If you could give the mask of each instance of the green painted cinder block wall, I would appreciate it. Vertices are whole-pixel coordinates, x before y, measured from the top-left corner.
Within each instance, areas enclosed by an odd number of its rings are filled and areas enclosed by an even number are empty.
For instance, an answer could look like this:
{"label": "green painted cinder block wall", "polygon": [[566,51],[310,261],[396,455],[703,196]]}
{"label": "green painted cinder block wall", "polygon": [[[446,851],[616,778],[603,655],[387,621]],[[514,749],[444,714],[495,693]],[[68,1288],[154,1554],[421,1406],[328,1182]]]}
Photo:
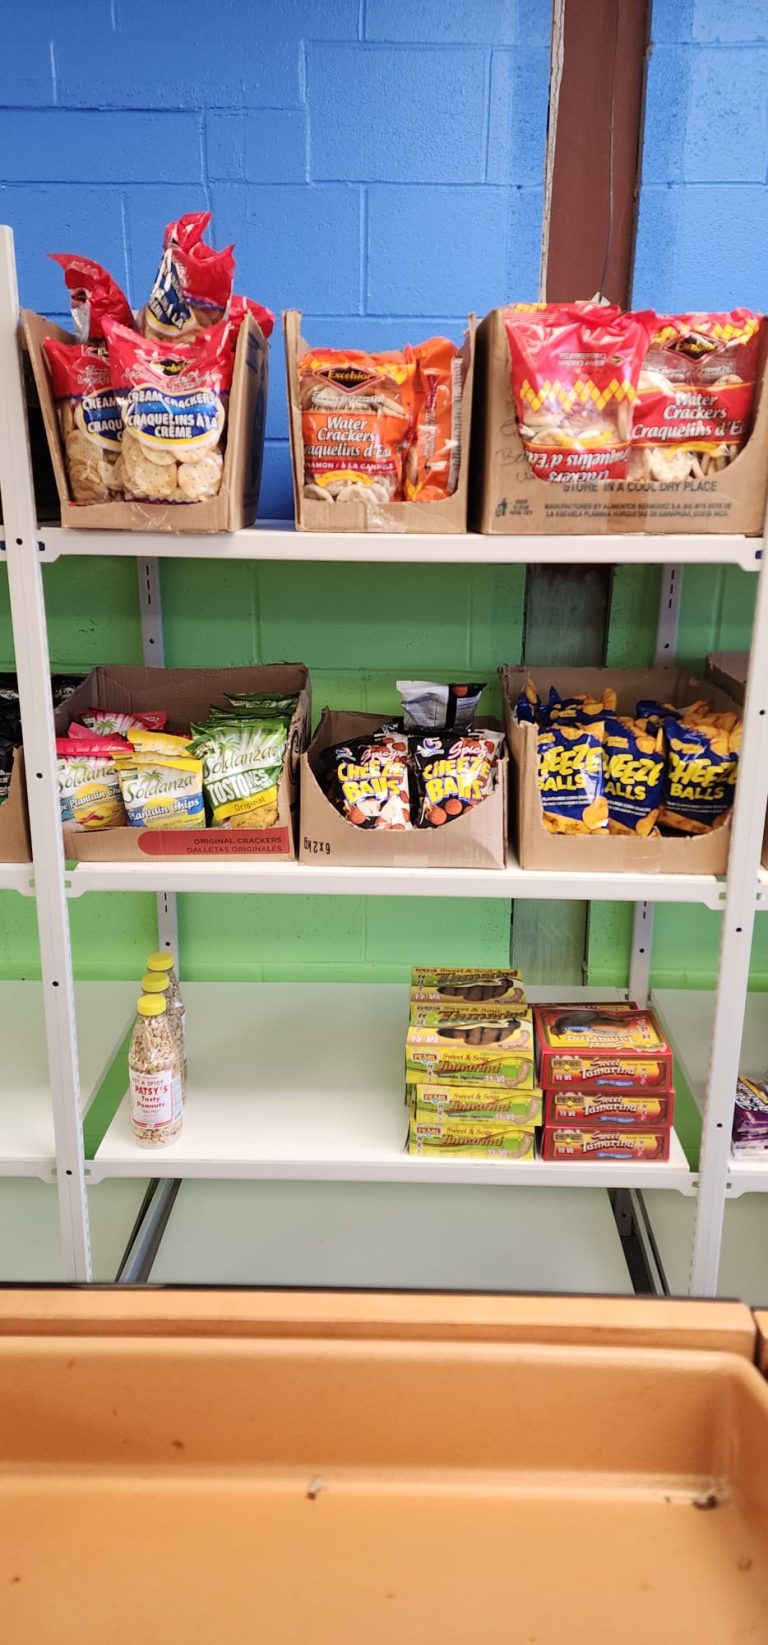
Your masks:
{"label": "green painted cinder block wall", "polygon": [[[495,672],[501,661],[517,662],[523,654],[527,572],[516,567],[406,567],[175,562],[162,567],[167,664],[171,666],[230,665],[286,659],[306,661],[312,672],[315,713],[324,705],[392,711],[399,705],[394,681],[401,676],[454,677],[464,673],[489,682],[488,711],[499,711]],[[186,977],[361,980],[405,978],[414,962],[501,963],[509,960],[513,911],[506,902],[483,900],[233,897],[222,895],[179,898],[180,936]],[[61,561],[44,571],[52,665],[55,670],[86,669],[100,663],[135,663],[142,658],[135,563],[129,559]],[[154,897],[144,895],[88,896],[70,905],[75,971],[82,978],[138,976],[156,937]],[[734,569],[694,568],[685,573],[678,660],[700,670],[709,651],[749,645],[755,579]],[[658,984],[710,987],[716,974],[720,918],[701,908],[664,907],[657,911],[652,974]],[[650,664],[654,656],[659,570],[619,567],[612,576],[604,659],[617,667]],[[632,909],[599,902],[591,907],[583,953],[584,975],[592,983],[621,986],[627,979]],[[34,904],[6,893],[0,897],[0,976],[29,977],[39,973]],[[768,987],[768,920],[758,918],[753,956],[753,985]],[[13,649],[5,577],[0,586],[0,668],[13,668]],[[555,953],[559,931],[573,933],[571,910],[548,903],[545,917]],[[515,959],[525,964],[528,930],[521,913]],[[539,611],[536,657],[544,654]],[[581,936],[570,969],[581,963]]]}

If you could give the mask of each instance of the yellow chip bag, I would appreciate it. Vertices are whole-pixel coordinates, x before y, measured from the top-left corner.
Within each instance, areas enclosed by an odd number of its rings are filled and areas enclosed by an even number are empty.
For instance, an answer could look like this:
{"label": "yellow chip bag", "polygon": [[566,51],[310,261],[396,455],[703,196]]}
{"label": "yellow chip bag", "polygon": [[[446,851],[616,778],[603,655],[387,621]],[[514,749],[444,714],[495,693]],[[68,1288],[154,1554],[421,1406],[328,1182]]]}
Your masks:
{"label": "yellow chip bag", "polygon": [[544,827],[552,834],[588,834],[608,828],[608,806],[604,789],[603,756],[604,722],[595,721],[587,725],[570,723],[566,719],[539,731],[537,758],[538,784],[541,797]]}
{"label": "yellow chip bag", "polygon": [[733,802],[741,738],[741,725],[739,721],[730,729],[716,723],[719,718],[730,720],[732,715],[710,715],[704,723],[694,724],[683,719],[667,720],[664,728],[667,756],[667,768],[659,820],[665,827],[687,833],[704,833],[722,823]]}
{"label": "yellow chip bag", "polygon": [[660,727],[649,727],[647,721],[613,716],[604,721],[603,761],[604,783],[608,809],[608,831],[613,834],[629,834],[647,837],[654,832],[659,815],[663,787],[664,767],[663,733]]}

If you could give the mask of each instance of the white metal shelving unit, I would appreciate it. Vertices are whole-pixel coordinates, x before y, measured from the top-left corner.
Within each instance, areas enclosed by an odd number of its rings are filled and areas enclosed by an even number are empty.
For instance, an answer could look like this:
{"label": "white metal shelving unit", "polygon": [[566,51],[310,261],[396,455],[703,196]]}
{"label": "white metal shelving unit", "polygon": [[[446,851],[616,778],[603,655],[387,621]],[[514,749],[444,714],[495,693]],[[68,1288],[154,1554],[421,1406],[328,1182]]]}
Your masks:
{"label": "white metal shelving unit", "polygon": [[[699,1295],[715,1293],[725,1195],[735,1191],[729,1146],[754,917],[768,902],[768,877],[757,874],[768,787],[768,577],[763,568],[763,540],[732,536],[458,537],[298,534],[289,526],[268,525],[222,538],[66,531],[36,522],[17,339],[18,305],[12,235],[0,232],[0,483],[25,745],[42,968],[54,1155],[66,1273],[77,1280],[90,1278],[86,1184],[107,1177],[145,1177],[150,1161],[129,1136],[124,1105],[119,1108],[91,1162],[84,1159],[82,1127],[85,1051],[79,1065],[68,921],[68,901],[90,891],[155,890],[161,942],[175,947],[175,891],[619,899],[636,904],[629,992],[647,999],[655,902],[696,902],[724,913],[719,986],[696,1027],[697,1049],[713,1048],[699,1083],[704,1142],[699,1173],[692,1172],[676,1137],[669,1163],[638,1166],[491,1165],[411,1159],[402,1152],[405,1130],[402,1088],[403,994],[397,988],[357,986],[354,1023],[330,986],[189,985],[191,1095],[183,1136],[151,1161],[151,1173],[177,1177],[514,1185],[539,1188],[672,1188],[697,1198],[691,1288]],[[657,644],[658,661],[673,660],[683,567],[728,564],[758,574],[757,607],[728,879],[699,876],[527,873],[514,864],[504,872],[333,869],[241,861],[79,865],[68,871],[63,861],[55,772],[42,566],[65,555],[126,555],[137,559],[146,661],[163,664],[158,562],[161,558],[451,564],[648,563],[664,566]],[[686,1068],[685,1012],[669,997],[659,1000]],[[291,1015],[300,1000],[305,1023],[303,1060]],[[17,888],[30,890],[28,868]],[[254,1022],[262,1025],[256,1057]]]}

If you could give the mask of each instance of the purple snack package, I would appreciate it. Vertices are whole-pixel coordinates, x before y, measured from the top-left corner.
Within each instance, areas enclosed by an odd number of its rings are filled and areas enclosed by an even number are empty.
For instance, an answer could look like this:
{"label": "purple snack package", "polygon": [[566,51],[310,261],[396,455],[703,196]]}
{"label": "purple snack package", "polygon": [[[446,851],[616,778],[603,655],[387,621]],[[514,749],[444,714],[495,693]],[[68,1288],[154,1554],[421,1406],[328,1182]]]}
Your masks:
{"label": "purple snack package", "polygon": [[732,1134],[732,1150],[735,1156],[768,1155],[768,1076],[759,1082],[740,1077],[737,1085]]}

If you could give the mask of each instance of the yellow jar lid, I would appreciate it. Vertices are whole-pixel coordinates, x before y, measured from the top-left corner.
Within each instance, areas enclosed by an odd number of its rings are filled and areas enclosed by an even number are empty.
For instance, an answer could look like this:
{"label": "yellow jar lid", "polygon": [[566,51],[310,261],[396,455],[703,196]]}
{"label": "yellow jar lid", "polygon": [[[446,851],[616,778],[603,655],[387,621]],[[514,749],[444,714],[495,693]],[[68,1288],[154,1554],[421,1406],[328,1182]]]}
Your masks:
{"label": "yellow jar lid", "polygon": [[165,998],[157,994],[143,994],[137,1002],[137,1013],[143,1017],[155,1017],[165,1013],[166,1005]]}
{"label": "yellow jar lid", "polygon": [[148,972],[142,977],[141,984],[142,989],[145,994],[157,994],[162,993],[170,989],[170,978],[166,975],[158,973]]}
{"label": "yellow jar lid", "polygon": [[146,962],[147,971],[152,972],[166,972],[171,970],[174,966],[174,956],[167,952],[158,951],[149,955]]}

